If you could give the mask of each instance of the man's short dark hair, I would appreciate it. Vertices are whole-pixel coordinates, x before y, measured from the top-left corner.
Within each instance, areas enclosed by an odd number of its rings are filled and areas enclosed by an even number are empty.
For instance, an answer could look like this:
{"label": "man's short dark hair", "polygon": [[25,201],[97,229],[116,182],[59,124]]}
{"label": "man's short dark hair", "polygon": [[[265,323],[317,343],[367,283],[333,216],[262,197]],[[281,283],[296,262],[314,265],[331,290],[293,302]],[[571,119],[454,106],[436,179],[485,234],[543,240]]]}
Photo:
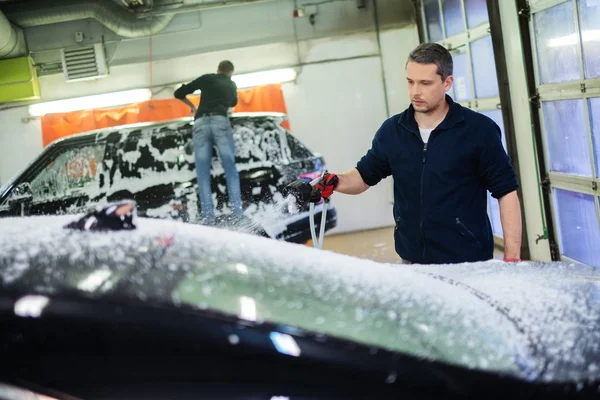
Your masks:
{"label": "man's short dark hair", "polygon": [[444,82],[447,77],[453,74],[453,58],[449,51],[444,47],[436,43],[423,43],[417,47],[410,53],[407,63],[411,61],[421,64],[433,64],[437,65],[437,72],[441,77]]}
{"label": "man's short dark hair", "polygon": [[230,61],[226,60],[219,62],[218,70],[224,73],[231,73],[234,71],[234,67],[232,63]]}

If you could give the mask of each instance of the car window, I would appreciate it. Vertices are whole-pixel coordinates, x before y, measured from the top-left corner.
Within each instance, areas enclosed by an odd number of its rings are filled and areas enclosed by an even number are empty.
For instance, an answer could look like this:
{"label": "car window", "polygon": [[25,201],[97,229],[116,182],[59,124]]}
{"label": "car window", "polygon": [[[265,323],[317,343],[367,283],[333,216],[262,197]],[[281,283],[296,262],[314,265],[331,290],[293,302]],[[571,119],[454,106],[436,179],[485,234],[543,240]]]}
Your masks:
{"label": "car window", "polygon": [[295,160],[300,160],[310,158],[314,156],[312,152],[306,146],[290,133],[291,132],[286,131],[286,135],[288,147],[290,148],[291,158]]}
{"label": "car window", "polygon": [[62,152],[32,179],[30,183],[34,202],[43,202],[52,200],[63,197],[68,197],[81,191],[90,188],[98,188],[99,169],[103,161],[105,146],[104,142],[67,149]]}
{"label": "car window", "polygon": [[237,162],[241,163],[248,162],[255,162],[268,161],[277,164],[285,162],[281,142],[282,129],[273,119],[267,118],[242,118],[233,120],[233,131]]}

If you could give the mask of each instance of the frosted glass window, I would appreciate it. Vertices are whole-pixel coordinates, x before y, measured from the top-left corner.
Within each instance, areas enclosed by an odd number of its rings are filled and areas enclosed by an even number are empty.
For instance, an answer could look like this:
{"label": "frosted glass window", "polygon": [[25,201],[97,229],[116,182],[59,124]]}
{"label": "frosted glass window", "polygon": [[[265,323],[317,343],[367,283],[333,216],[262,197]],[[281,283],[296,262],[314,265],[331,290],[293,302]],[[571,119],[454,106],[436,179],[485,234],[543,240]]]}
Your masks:
{"label": "frosted glass window", "polygon": [[499,91],[491,36],[487,36],[471,43],[471,54],[472,58],[476,97],[480,98],[495,97],[499,95]]}
{"label": "frosted glass window", "polygon": [[503,115],[501,110],[500,109],[497,109],[493,110],[486,110],[480,111],[480,113],[485,115],[492,119],[499,127],[501,131],[502,137],[502,143],[505,150],[506,152],[507,150],[506,137],[504,128]]}
{"label": "frosted glass window", "polygon": [[585,77],[587,78],[600,77],[600,2],[597,0],[578,0],[581,35],[583,49]]}
{"label": "frosted glass window", "polygon": [[595,159],[596,165],[597,177],[600,177],[600,97],[599,97],[589,99],[589,108],[591,124],[592,132],[592,136],[594,147]]}
{"label": "frosted glass window", "polygon": [[590,195],[559,189],[554,189],[554,194],[560,235],[561,253],[565,256],[588,265],[596,267],[600,267],[600,227],[594,197]]}
{"label": "frosted glass window", "polygon": [[450,37],[465,31],[464,17],[462,11],[461,0],[443,0],[442,3],[444,18],[445,29],[446,33],[446,37]]}
{"label": "frosted glass window", "polygon": [[424,5],[426,24],[429,42],[437,42],[443,39],[440,13],[438,0],[425,0]]}
{"label": "frosted glass window", "polygon": [[588,177],[592,177],[592,172],[584,113],[584,101],[580,100],[567,100],[543,102],[544,126],[545,135],[548,143],[550,169],[552,171]]}
{"label": "frosted glass window", "polygon": [[577,49],[578,43],[578,35],[576,31],[573,5],[572,0],[534,14],[534,28],[537,51],[537,60],[540,83],[545,84],[580,80],[580,64]]}
{"label": "frosted glass window", "polygon": [[501,218],[500,214],[499,201],[491,196],[491,193],[487,193],[489,208],[489,214],[492,226],[492,231],[494,235],[500,238],[503,238],[503,231],[501,223]]}
{"label": "frosted glass window", "polygon": [[[489,216],[491,221],[493,234],[498,237],[503,238],[503,231],[501,223],[499,204],[498,200],[492,197],[488,191]],[[506,139],[504,127],[502,111],[498,109],[493,110],[484,110],[479,112],[485,115],[492,119],[499,127],[501,131],[503,148],[507,151]]]}
{"label": "frosted glass window", "polygon": [[469,28],[473,28],[489,21],[486,0],[465,0],[465,6],[467,17],[467,24]]}
{"label": "frosted glass window", "polygon": [[469,75],[468,58],[466,53],[459,54],[457,53],[452,55],[453,57],[453,75],[454,79],[453,84],[453,98],[457,101],[468,101],[473,99],[472,90]]}

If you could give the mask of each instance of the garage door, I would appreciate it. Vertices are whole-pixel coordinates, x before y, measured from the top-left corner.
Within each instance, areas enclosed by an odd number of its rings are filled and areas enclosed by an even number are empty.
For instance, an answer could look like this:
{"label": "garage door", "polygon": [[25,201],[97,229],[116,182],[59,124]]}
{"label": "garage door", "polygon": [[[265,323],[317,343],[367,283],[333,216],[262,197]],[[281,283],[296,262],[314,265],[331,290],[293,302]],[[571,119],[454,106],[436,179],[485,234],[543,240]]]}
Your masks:
{"label": "garage door", "polygon": [[551,190],[552,215],[557,229],[561,258],[600,267],[600,207],[599,203],[600,141],[600,0],[539,0],[530,2],[531,12],[530,27],[536,84],[539,95],[540,119],[545,156]]}
{"label": "garage door", "polygon": [[[465,106],[488,116],[496,122],[502,131],[502,141],[506,150],[506,143],[502,111],[495,65],[486,0],[422,0],[421,5],[421,14],[426,41],[440,43],[450,50],[453,56],[454,66],[454,85],[448,94],[457,102]],[[488,191],[488,210],[496,242],[502,244],[503,235],[500,217],[498,201],[492,197]]]}

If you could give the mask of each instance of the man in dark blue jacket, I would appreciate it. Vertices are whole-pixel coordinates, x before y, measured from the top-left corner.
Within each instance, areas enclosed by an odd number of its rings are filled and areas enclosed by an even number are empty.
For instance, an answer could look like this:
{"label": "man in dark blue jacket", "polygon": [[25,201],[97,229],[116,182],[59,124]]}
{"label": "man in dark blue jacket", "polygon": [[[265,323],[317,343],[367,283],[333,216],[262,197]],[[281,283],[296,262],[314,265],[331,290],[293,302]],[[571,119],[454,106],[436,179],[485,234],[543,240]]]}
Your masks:
{"label": "man in dark blue jacket", "polygon": [[505,261],[519,261],[522,229],[520,207],[517,195],[518,183],[509,158],[502,145],[500,128],[490,118],[456,104],[446,93],[452,86],[453,59],[451,55],[443,46],[433,43],[419,45],[410,55],[406,67],[406,72],[411,104],[405,111],[386,120],[376,133],[371,147],[354,168],[343,174],[327,174],[319,187],[326,198],[334,191],[347,194],[360,194],[392,174],[394,182],[395,249],[406,263],[439,264],[483,261],[493,258],[494,243],[490,222],[487,213],[487,190],[499,201],[505,248]]}

